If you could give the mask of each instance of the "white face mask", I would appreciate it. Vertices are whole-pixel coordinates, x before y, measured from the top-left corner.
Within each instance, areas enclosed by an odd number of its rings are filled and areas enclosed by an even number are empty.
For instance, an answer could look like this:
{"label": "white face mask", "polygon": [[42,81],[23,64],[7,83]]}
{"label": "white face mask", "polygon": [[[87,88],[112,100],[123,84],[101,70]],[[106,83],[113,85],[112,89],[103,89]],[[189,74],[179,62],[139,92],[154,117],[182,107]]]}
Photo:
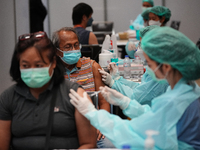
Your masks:
{"label": "white face mask", "polygon": [[156,21],[150,20],[149,22],[149,26],[154,25],[160,26],[161,25],[160,21]]}
{"label": "white face mask", "polygon": [[142,7],[142,12],[143,12],[149,7]]}

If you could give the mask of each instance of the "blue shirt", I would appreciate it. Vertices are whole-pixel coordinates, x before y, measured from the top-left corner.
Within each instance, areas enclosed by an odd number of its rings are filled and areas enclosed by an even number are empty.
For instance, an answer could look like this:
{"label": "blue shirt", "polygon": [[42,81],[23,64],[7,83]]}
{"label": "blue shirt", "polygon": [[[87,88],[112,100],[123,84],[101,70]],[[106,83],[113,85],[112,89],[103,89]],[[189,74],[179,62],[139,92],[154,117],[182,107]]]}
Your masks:
{"label": "blue shirt", "polygon": [[[198,150],[200,150],[200,102],[200,98],[190,104],[188,108],[186,109],[184,113],[180,119],[177,124],[177,135],[179,140],[186,143],[190,145],[194,148]],[[199,132],[197,132],[198,130]]]}

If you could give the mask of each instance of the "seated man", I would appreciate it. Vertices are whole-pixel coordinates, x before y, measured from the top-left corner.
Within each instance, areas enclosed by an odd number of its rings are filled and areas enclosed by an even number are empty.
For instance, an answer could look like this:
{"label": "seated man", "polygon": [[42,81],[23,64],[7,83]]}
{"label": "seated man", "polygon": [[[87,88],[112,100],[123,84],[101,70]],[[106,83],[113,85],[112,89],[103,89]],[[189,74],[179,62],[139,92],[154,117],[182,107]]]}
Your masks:
{"label": "seated man", "polygon": [[[87,27],[92,25],[93,19],[92,20],[93,9],[87,4],[83,3],[79,3],[73,8],[72,19],[74,27],[74,28],[77,32],[80,38],[80,43],[83,44],[89,45],[94,44],[98,44],[97,38],[96,37],[94,33],[90,31],[84,29]],[[88,51],[89,48],[85,48],[87,47],[83,48],[82,47],[82,51]]]}
{"label": "seated man", "polygon": [[[61,59],[66,67],[66,71],[65,78],[71,81],[79,83],[85,90],[86,91],[99,91],[99,87],[101,86],[105,86],[106,85],[102,82],[100,73],[99,73],[98,69],[101,69],[100,65],[93,60],[90,59],[85,57],[81,58],[80,48],[81,48],[80,42],[77,34],[74,28],[66,27],[65,27],[53,33],[52,41],[55,46],[58,49],[57,54]],[[105,100],[101,94],[99,94],[98,99],[98,103],[99,109],[104,109],[110,112],[110,107],[109,103]],[[110,148],[114,147],[111,142],[107,141],[107,139],[102,139],[101,137],[101,133],[98,133],[98,137],[97,138],[98,142],[97,144],[103,145],[103,144],[107,145],[99,148],[105,148],[109,147]],[[108,144],[110,143],[111,145]]]}

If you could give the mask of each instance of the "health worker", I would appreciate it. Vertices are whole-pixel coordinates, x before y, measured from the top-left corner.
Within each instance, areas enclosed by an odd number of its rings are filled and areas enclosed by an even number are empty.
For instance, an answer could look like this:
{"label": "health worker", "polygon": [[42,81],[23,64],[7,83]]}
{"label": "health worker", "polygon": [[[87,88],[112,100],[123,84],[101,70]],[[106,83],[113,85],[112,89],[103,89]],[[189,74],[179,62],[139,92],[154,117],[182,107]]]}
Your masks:
{"label": "health worker", "polygon": [[[140,13],[130,26],[129,28],[133,30],[138,30],[144,27],[145,26],[144,22],[145,23],[142,16],[141,15]],[[154,1],[152,0],[142,0],[142,11],[143,13],[146,9],[154,6]]]}
{"label": "health worker", "polygon": [[165,26],[166,24],[170,19],[171,15],[171,10],[170,12],[169,8],[162,6],[155,6],[153,7],[152,7],[149,13],[149,20],[148,24],[151,26],[152,25]]}
{"label": "health worker", "polygon": [[146,138],[145,131],[150,130],[158,131],[159,135],[154,136],[155,142],[154,150],[169,149],[177,150],[180,149],[188,149],[192,150],[196,149],[200,149],[200,101],[200,87],[193,81],[200,78],[200,52],[194,43],[182,33],[169,27],[163,27],[161,28],[157,28],[150,31],[144,36],[141,42],[141,46],[144,52],[144,56],[148,63],[150,75],[157,80],[166,80],[170,85],[166,92],[152,100],[152,106],[144,105],[139,104],[135,99],[131,99],[112,89],[105,87],[100,88],[102,94],[108,102],[114,105],[118,105],[122,110],[131,112],[135,114],[135,117],[130,120],[123,120],[117,116],[109,113],[104,110],[96,110],[94,106],[87,97],[85,92],[83,97],[79,96],[74,90],[70,90],[71,103],[88,119],[93,126],[101,131],[117,148],[121,148],[123,145],[127,144],[131,146],[131,149],[144,149],[145,140]]}
{"label": "health worker", "polygon": [[[161,26],[165,26],[168,21],[169,21],[171,16],[171,12],[167,7],[161,6],[154,6],[142,13],[143,18],[148,20],[148,25],[150,26],[154,25]],[[130,40],[129,40],[126,45],[125,48],[126,53],[130,56],[128,57],[135,59],[135,55],[134,54],[138,49],[139,42],[134,42]]]}
{"label": "health worker", "polygon": [[[107,85],[113,89],[114,89],[131,99],[135,99],[136,100],[141,104],[147,104],[151,105],[151,103],[152,99],[164,93],[169,85],[167,82],[162,83],[158,82],[151,77],[148,72],[148,69],[143,75],[140,83],[127,80],[120,76],[119,75],[118,68],[116,64],[114,63],[110,63],[108,67],[109,71],[110,69],[110,74],[103,70],[99,69],[99,71],[102,75],[102,79],[106,85]],[[141,40],[144,36],[144,35],[150,31],[155,28],[160,28],[157,26],[149,26],[140,30],[140,34]],[[144,60],[142,61],[146,61],[144,58],[144,56],[139,56]],[[125,115],[129,116],[132,114],[126,114],[126,112],[124,112]],[[129,57],[130,56],[134,55],[134,53],[130,53]],[[141,47],[140,50],[141,51],[142,51]],[[143,55],[142,53],[139,54]]]}

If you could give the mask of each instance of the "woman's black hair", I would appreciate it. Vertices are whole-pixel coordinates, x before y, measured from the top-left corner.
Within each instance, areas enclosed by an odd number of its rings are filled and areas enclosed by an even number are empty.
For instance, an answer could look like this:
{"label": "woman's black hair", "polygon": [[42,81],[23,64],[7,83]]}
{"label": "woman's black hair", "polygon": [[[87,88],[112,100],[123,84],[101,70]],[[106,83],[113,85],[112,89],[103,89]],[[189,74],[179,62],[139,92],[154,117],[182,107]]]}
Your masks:
{"label": "woman's black hair", "polygon": [[[168,21],[165,17],[165,19],[163,23],[164,26]],[[157,16],[159,17],[159,21],[160,20],[165,16]]]}
{"label": "woman's black hair", "polygon": [[32,37],[29,39],[20,41],[16,44],[12,58],[11,63],[10,72],[10,76],[13,78],[11,79],[15,81],[19,84],[26,84],[22,81],[21,77],[19,61],[20,61],[20,55],[29,48],[31,47],[35,47],[38,50],[39,54],[44,62],[45,63],[46,63],[43,58],[42,56],[42,52],[47,51],[49,51],[48,57],[50,62],[53,62],[56,56],[56,65],[52,79],[54,80],[54,84],[58,84],[62,82],[64,79],[64,73],[65,71],[64,66],[60,59],[56,54],[56,49],[50,39],[46,36],[47,37],[40,38]]}

